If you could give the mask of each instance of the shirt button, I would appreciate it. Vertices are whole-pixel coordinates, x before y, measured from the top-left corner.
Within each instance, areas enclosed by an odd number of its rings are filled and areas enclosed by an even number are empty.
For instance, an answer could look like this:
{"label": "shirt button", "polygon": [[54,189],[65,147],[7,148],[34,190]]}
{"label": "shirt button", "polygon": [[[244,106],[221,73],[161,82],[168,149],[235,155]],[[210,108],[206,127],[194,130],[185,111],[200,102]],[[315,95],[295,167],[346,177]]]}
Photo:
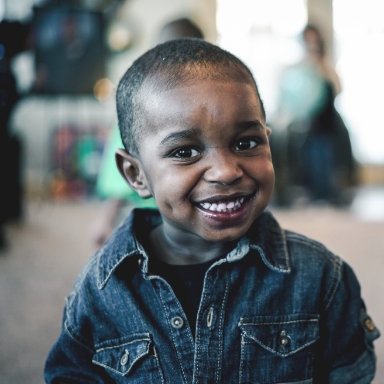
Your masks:
{"label": "shirt button", "polygon": [[181,317],[177,316],[173,318],[172,317],[171,323],[173,328],[174,327],[175,329],[179,329],[184,326],[184,321]]}
{"label": "shirt button", "polygon": [[212,306],[209,310],[207,317],[207,327],[211,328],[210,327],[212,326],[213,320],[214,310]]}
{"label": "shirt button", "polygon": [[129,351],[127,350],[125,350],[125,352],[120,361],[120,363],[123,367],[124,366],[128,363],[129,359]]}
{"label": "shirt button", "polygon": [[282,331],[280,334],[279,342],[282,347],[285,347],[289,345],[290,341],[290,337],[286,335],[286,331]]}
{"label": "shirt button", "polygon": [[364,322],[365,327],[368,331],[373,332],[375,329],[376,328],[375,325],[372,320],[368,318]]}

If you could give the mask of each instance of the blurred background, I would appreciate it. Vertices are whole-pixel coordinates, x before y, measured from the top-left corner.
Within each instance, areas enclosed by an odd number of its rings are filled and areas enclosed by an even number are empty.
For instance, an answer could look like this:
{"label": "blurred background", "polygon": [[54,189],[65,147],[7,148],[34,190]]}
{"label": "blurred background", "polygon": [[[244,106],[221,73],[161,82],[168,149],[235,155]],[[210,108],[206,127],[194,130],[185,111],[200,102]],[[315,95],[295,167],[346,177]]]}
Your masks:
{"label": "blurred background", "polygon": [[[47,353],[59,334],[64,297],[68,294],[81,267],[123,217],[134,206],[143,205],[120,179],[114,167],[113,149],[120,146],[116,128],[114,92],[120,78],[135,58],[164,39],[164,26],[177,19],[201,31],[201,37],[235,54],[247,64],[255,76],[266,109],[268,125],[272,128],[271,145],[276,175],[276,189],[270,208],[284,226],[319,240],[353,266],[362,286],[362,293],[374,322],[384,331],[383,279],[384,261],[384,127],[382,116],[384,78],[381,74],[384,63],[384,2],[379,0],[170,0],[0,0],[0,170],[2,177],[0,201],[0,383],[43,383],[42,370]],[[377,384],[384,382],[384,338],[376,341],[378,360]]]}

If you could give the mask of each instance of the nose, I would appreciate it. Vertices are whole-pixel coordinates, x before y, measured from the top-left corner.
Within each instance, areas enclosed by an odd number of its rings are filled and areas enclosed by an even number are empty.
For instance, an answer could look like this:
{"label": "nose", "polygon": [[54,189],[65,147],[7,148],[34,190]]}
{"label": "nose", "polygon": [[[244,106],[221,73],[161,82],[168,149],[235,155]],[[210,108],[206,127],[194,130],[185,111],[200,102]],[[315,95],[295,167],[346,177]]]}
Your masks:
{"label": "nose", "polygon": [[205,181],[212,183],[216,183],[224,185],[232,185],[239,181],[243,175],[243,172],[241,168],[238,163],[238,158],[233,154],[226,151],[216,151],[207,159],[208,163],[207,169],[204,174]]}

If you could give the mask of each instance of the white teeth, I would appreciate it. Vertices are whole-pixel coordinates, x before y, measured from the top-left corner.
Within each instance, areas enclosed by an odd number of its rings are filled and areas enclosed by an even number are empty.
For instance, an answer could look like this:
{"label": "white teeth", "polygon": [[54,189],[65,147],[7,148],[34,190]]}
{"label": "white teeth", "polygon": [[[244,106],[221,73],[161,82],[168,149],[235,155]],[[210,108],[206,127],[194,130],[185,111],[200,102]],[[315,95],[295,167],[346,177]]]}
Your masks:
{"label": "white teeth", "polygon": [[219,204],[217,209],[220,211],[223,211],[227,209],[227,205],[225,203],[221,203]]}
{"label": "white teeth", "polygon": [[216,203],[211,203],[213,204],[206,202],[200,203],[201,207],[207,210],[219,212],[231,212],[241,207],[245,199],[243,197],[233,201],[231,201],[227,203],[222,202]]}

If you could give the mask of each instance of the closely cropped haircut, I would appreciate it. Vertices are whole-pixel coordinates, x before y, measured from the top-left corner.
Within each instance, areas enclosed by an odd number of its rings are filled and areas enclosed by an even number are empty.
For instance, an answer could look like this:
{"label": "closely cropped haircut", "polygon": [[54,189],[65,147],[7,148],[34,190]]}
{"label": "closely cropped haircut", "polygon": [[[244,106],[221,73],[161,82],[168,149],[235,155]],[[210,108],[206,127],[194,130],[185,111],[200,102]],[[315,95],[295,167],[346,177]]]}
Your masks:
{"label": "closely cropped haircut", "polygon": [[119,83],[116,94],[116,99],[118,123],[124,147],[129,153],[139,155],[139,142],[144,132],[141,116],[143,104],[150,94],[142,91],[144,83],[150,85],[152,91],[165,91],[192,81],[196,79],[203,80],[212,80],[222,82],[234,81],[247,83],[253,85],[260,101],[261,111],[265,120],[265,110],[259,94],[257,86],[252,74],[246,65],[232,54],[214,45],[199,39],[178,39],[161,44],[148,51],[138,58],[126,72]]}

